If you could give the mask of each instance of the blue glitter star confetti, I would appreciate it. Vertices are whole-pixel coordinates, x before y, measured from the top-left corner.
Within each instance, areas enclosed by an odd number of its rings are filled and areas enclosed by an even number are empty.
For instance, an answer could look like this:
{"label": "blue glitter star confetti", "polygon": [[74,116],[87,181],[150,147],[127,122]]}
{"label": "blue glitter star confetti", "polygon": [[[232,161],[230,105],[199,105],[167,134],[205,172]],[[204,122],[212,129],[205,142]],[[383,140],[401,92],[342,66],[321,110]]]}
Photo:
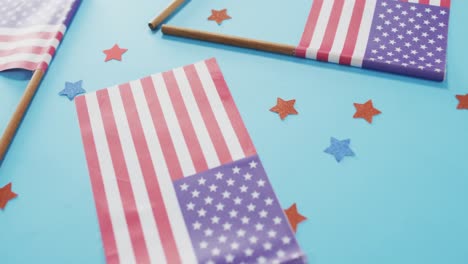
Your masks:
{"label": "blue glitter star confetti", "polygon": [[333,137],[332,136],[330,142],[331,142],[330,146],[323,152],[330,154],[334,156],[337,162],[341,162],[342,159],[347,156],[355,156],[355,154],[351,149],[349,146],[351,139],[339,140]]}
{"label": "blue glitter star confetti", "polygon": [[67,96],[70,101],[72,101],[75,97],[76,96],[80,94],[86,93],[86,89],[85,91],[82,87],[82,80],[80,80],[78,81],[73,83],[71,82],[66,82],[65,84],[65,88],[58,94],[61,96]]}

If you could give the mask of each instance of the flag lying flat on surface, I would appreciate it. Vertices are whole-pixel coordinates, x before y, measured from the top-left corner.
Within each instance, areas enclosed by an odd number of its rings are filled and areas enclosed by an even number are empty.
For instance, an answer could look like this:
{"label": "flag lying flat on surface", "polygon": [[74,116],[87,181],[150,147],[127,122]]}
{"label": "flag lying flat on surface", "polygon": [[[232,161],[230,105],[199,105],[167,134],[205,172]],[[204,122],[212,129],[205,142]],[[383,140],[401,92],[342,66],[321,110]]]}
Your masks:
{"label": "flag lying flat on surface", "polygon": [[0,0],[0,71],[5,70],[18,68],[27,70],[46,69],[52,58],[62,38],[65,31],[78,7],[80,0]]}
{"label": "flag lying flat on surface", "polygon": [[417,3],[422,4],[427,4],[437,6],[448,7],[449,9],[451,1],[452,0],[400,0],[403,2]]}
{"label": "flag lying flat on surface", "polygon": [[76,103],[80,126],[92,184],[107,262],[113,263],[304,263],[304,259],[285,216],[269,183],[254,147],[215,59],[211,59],[78,97]]}
{"label": "flag lying flat on surface", "polygon": [[395,73],[439,81],[444,80],[446,71],[447,43],[450,6],[450,0],[314,0],[300,43],[296,50],[296,56],[365,68]]}

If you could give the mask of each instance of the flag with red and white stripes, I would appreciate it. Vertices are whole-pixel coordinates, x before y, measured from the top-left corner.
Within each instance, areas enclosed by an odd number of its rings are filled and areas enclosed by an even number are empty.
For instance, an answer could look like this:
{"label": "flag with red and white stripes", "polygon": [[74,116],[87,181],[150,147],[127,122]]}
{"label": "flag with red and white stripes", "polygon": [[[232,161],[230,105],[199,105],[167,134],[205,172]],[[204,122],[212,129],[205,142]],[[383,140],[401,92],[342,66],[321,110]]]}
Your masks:
{"label": "flag with red and white stripes", "polygon": [[417,3],[422,4],[426,4],[430,5],[446,7],[449,8],[450,6],[451,0],[400,0],[403,2]]}
{"label": "flag with red and white stripes", "polygon": [[81,130],[106,256],[108,263],[274,263],[294,262],[305,263],[292,231],[264,172],[254,147],[215,59],[204,61],[81,96],[75,99]]}
{"label": "flag with red and white stripes", "polygon": [[11,69],[21,69],[32,70],[41,69],[45,70],[50,62],[70,22],[78,7],[80,0],[0,0],[0,71]]}
{"label": "flag with red and white stripes", "polygon": [[314,0],[302,37],[296,51],[296,56],[353,66],[391,72],[434,80],[442,81],[445,77],[447,44],[450,0]]}

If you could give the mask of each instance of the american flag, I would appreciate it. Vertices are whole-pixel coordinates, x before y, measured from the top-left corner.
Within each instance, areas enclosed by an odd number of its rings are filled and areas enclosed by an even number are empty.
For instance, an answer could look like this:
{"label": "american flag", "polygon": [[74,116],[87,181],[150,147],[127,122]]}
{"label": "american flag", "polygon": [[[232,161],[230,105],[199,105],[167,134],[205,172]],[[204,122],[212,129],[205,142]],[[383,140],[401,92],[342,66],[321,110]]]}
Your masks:
{"label": "american flag", "polygon": [[396,73],[440,81],[444,80],[446,69],[446,55],[448,31],[450,0],[314,0],[300,43],[296,50],[296,56],[365,68]]}
{"label": "american flag", "polygon": [[0,71],[19,68],[21,69],[32,70],[40,69],[45,70],[50,62],[62,38],[65,31],[78,7],[80,0],[0,0]]}
{"label": "american flag", "polygon": [[77,97],[76,104],[79,120],[107,261],[111,263],[305,263],[293,233],[269,183],[251,140],[232,98],[215,58]]}

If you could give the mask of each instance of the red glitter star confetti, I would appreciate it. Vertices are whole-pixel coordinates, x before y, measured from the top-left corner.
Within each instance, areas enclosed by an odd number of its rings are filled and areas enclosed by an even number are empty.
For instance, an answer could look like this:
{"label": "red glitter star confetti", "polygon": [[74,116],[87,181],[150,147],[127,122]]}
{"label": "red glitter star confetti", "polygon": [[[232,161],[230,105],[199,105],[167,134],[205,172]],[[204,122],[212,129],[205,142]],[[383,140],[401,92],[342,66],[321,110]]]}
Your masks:
{"label": "red glitter star confetti", "polygon": [[298,212],[296,203],[295,202],[292,206],[285,210],[284,211],[293,230],[295,233],[297,230],[297,228],[298,224],[299,224],[307,219],[307,218],[302,215]]}
{"label": "red glitter star confetti", "polygon": [[111,48],[103,51],[106,55],[105,62],[109,61],[110,60],[116,60],[121,61],[122,59],[122,54],[123,54],[129,49],[120,48],[117,43]]}
{"label": "red glitter star confetti", "polygon": [[280,98],[277,98],[277,104],[273,107],[270,110],[270,111],[278,113],[281,119],[284,120],[288,115],[293,114],[298,114],[298,113],[294,107],[294,105],[296,101],[295,99],[286,101]]}
{"label": "red glitter star confetti", "polygon": [[231,18],[227,13],[227,9],[223,9],[221,10],[211,10],[212,13],[211,16],[208,17],[208,20],[215,21],[216,21],[219,26],[224,20],[231,19]]}
{"label": "red glitter star confetti", "polygon": [[17,194],[11,191],[12,183],[8,183],[8,184],[1,188],[0,189],[0,209],[4,209],[9,200],[13,199],[13,198],[17,197]]}
{"label": "red glitter star confetti", "polygon": [[374,108],[372,101],[373,100],[370,100],[363,104],[355,103],[354,102],[355,109],[356,107],[356,112],[353,117],[356,118],[361,118],[365,119],[368,123],[372,123],[373,117],[381,113],[378,109]]}
{"label": "red glitter star confetti", "polygon": [[456,95],[456,97],[459,101],[459,103],[457,107],[457,109],[468,109],[468,94],[464,95]]}

